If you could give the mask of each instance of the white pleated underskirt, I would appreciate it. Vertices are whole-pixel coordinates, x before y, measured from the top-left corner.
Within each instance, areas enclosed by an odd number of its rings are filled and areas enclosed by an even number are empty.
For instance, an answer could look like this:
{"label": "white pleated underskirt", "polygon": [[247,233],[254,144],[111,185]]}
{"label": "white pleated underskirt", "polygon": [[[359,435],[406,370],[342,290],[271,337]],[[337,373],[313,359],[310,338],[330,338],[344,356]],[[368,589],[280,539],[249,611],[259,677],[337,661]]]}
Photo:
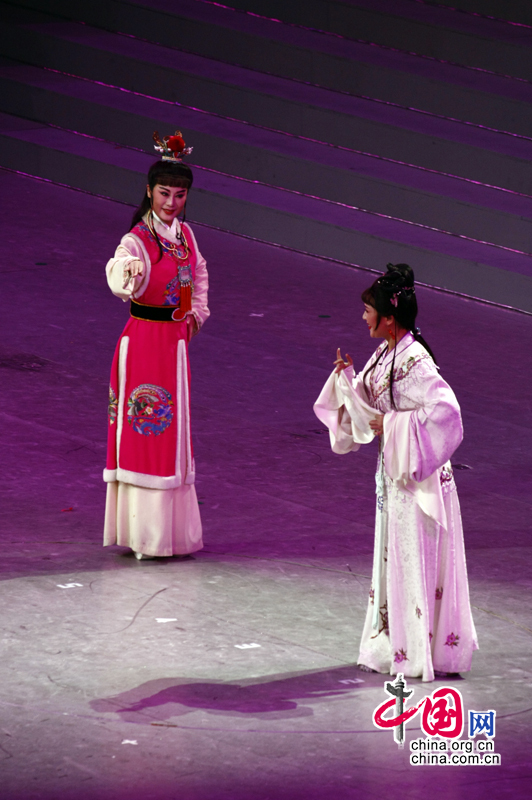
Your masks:
{"label": "white pleated underskirt", "polygon": [[185,555],[203,548],[201,519],[194,485],[183,485],[174,489],[154,489],[144,488],[117,481],[107,483],[107,489],[104,530],[104,546],[117,545],[128,547],[137,552],[152,556],[160,556]]}

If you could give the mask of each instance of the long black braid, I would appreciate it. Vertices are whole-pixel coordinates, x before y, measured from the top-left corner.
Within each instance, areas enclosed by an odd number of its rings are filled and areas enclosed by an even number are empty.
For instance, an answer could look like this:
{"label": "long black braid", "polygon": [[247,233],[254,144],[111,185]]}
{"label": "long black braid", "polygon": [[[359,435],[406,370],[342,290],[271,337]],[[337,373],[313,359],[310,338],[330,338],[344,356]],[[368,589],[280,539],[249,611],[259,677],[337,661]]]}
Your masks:
{"label": "long black braid", "polygon": [[[388,263],[387,271],[362,293],[362,301],[376,309],[378,315],[377,326],[382,317],[393,316],[396,325],[410,332],[413,336],[427,351],[436,364],[436,359],[431,349],[415,325],[418,309],[414,283],[414,274],[412,268],[406,264],[395,264]],[[396,348],[394,346],[390,376],[390,399],[392,408],[396,409],[393,390]],[[387,350],[385,346],[381,353],[365,372],[363,376],[364,386],[366,383],[366,375],[373,372],[381,358],[385,356]]]}

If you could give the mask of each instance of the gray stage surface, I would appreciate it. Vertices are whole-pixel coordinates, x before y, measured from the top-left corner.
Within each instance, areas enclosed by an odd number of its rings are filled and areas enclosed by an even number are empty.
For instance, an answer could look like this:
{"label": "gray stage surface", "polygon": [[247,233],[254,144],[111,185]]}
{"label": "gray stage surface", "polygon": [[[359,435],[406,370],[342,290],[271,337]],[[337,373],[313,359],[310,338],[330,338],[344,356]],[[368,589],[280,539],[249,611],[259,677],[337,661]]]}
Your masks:
{"label": "gray stage surface", "polygon": [[[373,275],[199,226],[194,229],[210,268],[212,317],[191,347],[193,378],[193,426],[206,549],[191,558],[138,562],[125,549],[101,547],[108,374],[116,340],[127,318],[127,307],[109,293],[102,270],[131,217],[129,207],[2,171],[2,339],[0,344],[2,445],[2,624],[0,756],[1,800],[124,798],[204,800],[295,800],[301,798],[425,798],[434,791],[451,800],[531,797],[532,774],[530,762],[532,693],[530,588],[532,584],[530,394],[532,317],[421,288],[420,326],[462,404],[466,437],[453,462],[472,467],[455,471],[463,510],[472,600],[481,649],[474,657],[472,672],[450,683],[461,690],[467,710],[497,710],[495,748],[502,758],[501,766],[410,766],[408,743],[420,735],[418,720],[408,725],[404,752],[393,743],[392,733],[372,727],[372,710],[384,700],[384,676],[362,674],[355,665],[369,586],[374,512],[374,446],[353,456],[334,456],[312,408],[339,345],[350,352],[359,369],[374,347],[361,320],[360,291],[372,281]],[[408,682],[418,699],[450,681]]]}

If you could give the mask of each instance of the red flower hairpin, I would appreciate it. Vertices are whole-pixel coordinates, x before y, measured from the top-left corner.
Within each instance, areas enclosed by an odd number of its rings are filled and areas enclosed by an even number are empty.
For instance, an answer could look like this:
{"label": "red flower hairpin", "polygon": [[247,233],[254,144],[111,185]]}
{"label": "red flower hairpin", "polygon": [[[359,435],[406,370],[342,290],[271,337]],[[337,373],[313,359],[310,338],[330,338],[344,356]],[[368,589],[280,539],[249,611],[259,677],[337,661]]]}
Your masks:
{"label": "red flower hairpin", "polygon": [[166,136],[161,140],[157,131],[153,132],[153,139],[155,143],[154,149],[162,154],[162,161],[172,161],[176,163],[180,163],[184,156],[190,155],[193,151],[193,147],[186,147],[185,142],[180,131],[176,131],[174,135]]}

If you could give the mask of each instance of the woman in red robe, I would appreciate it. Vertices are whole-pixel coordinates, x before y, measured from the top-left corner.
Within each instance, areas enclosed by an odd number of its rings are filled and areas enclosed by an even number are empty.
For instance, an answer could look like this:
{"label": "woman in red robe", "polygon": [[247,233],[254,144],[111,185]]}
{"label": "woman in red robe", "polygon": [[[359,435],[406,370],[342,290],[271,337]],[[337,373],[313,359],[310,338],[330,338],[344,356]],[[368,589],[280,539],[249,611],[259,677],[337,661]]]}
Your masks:
{"label": "woman in red robe", "polygon": [[190,225],[179,222],[193,179],[191,168],[175,160],[161,160],[151,166],[144,198],[134,215],[130,231],[123,238],[106,268],[108,284],[114,294],[130,304],[131,315],[117,344],[111,371],[109,405],[108,453],[104,479],[107,483],[104,544],[130,546],[138,559],[187,554],[202,549],[202,529],[194,483],[195,471],[190,426],[190,375],[188,347],[191,338],[198,332],[209,315],[207,304],[208,282],[206,263],[200,253]]}

